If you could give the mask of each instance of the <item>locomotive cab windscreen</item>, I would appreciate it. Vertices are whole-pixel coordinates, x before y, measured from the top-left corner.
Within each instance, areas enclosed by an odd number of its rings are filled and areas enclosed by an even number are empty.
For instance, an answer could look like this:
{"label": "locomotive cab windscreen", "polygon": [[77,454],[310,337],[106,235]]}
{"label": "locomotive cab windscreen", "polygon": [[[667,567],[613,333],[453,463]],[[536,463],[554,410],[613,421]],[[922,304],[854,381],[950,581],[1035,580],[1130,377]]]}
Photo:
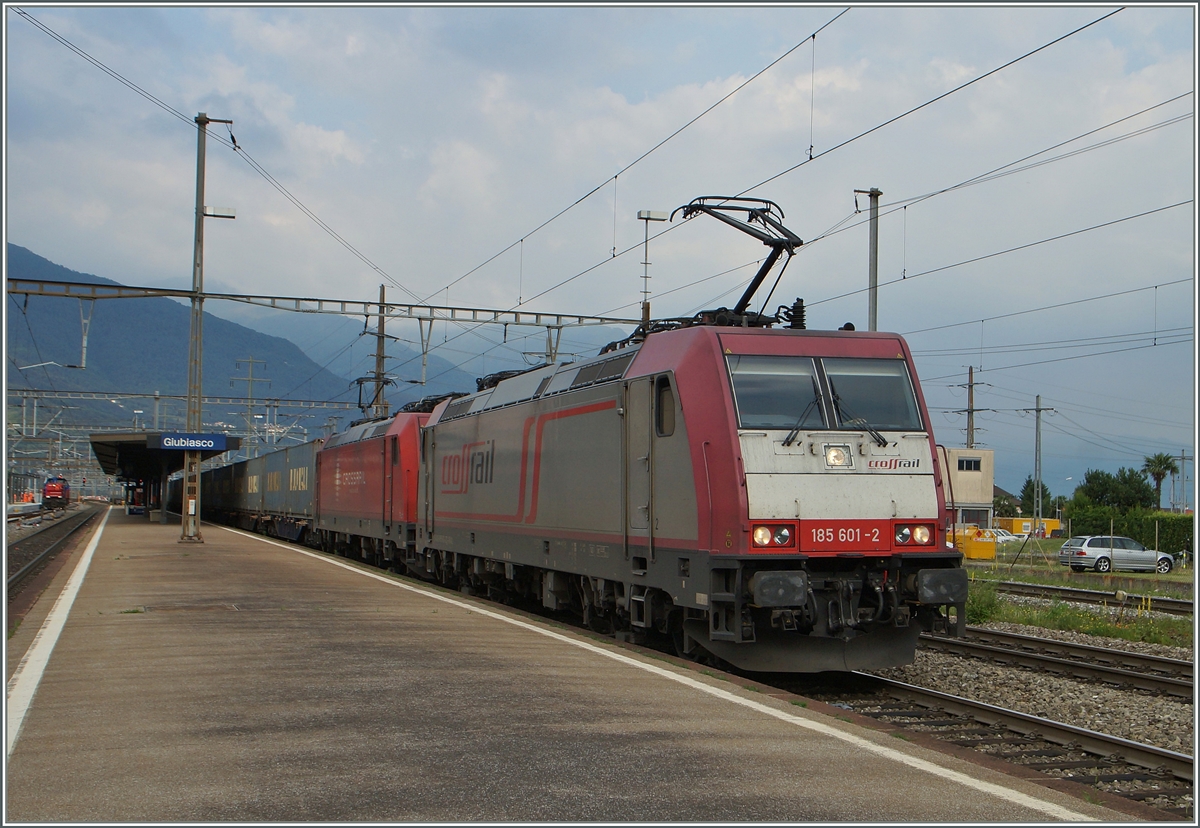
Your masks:
{"label": "locomotive cab windscreen", "polygon": [[853,358],[730,354],[726,358],[733,388],[740,429],[831,429],[919,432],[924,428],[906,363],[897,359]]}

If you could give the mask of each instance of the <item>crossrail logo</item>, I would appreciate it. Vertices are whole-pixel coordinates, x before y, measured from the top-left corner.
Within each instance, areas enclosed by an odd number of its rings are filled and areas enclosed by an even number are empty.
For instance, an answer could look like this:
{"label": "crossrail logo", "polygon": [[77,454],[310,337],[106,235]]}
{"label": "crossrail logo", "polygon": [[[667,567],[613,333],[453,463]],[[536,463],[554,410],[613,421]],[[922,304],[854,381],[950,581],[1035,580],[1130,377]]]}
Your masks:
{"label": "crossrail logo", "polygon": [[868,461],[867,466],[870,469],[880,469],[893,470],[899,468],[920,468],[920,459],[905,459],[893,457],[894,458],[878,459]]}
{"label": "crossrail logo", "polygon": [[489,484],[493,482],[495,451],[494,439],[465,444],[458,453],[448,454],[442,458],[441,480],[443,494],[465,494],[471,485]]}

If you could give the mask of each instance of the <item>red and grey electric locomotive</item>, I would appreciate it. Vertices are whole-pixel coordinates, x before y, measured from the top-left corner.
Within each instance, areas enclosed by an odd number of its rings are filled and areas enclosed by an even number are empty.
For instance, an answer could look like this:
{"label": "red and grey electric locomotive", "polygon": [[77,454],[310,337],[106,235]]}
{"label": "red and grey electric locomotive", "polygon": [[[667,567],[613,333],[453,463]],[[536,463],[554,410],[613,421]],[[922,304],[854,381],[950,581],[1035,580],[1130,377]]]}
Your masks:
{"label": "red and grey electric locomotive", "polygon": [[42,507],[48,509],[66,507],[70,502],[70,486],[66,478],[61,475],[55,475],[48,478],[42,487]]}
{"label": "red and grey electric locomotive", "polygon": [[958,552],[947,547],[939,518],[945,509],[935,443],[910,351],[899,334],[806,330],[801,301],[769,317],[747,310],[750,298],[779,255],[800,245],[771,201],[700,198],[683,209],[685,218],[703,211],[750,233],[773,249],[737,306],[644,326],[594,359],[551,365],[481,383],[476,393],[442,400],[429,414],[404,413],[339,434],[315,454],[310,538],[324,548],[393,567],[469,592],[577,612],[590,627],[638,638],[657,634],[687,657],[713,656],[744,670],[800,672],[881,668],[911,662],[921,630],[962,630],[968,581]]}

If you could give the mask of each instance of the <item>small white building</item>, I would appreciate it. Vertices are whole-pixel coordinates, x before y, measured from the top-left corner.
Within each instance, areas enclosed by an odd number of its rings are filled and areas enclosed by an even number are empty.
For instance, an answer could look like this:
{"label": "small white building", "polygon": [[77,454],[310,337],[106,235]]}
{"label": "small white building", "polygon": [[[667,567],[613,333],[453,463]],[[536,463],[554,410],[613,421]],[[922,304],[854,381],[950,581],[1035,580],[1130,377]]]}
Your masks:
{"label": "small white building", "polygon": [[943,489],[945,493],[948,522],[956,524],[973,524],[983,528],[993,528],[994,450],[989,449],[960,448],[945,448],[945,463],[943,467]]}

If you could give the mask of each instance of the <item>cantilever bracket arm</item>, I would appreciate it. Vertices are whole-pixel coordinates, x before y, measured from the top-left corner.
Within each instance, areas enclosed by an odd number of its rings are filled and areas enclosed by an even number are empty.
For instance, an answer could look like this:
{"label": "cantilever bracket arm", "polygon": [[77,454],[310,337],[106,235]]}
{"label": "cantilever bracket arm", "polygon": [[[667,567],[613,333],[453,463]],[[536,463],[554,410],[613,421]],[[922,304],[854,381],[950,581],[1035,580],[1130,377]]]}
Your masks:
{"label": "cantilever bracket arm", "polygon": [[[776,203],[767,200],[736,197],[707,196],[698,198],[674,211],[671,217],[681,212],[685,221],[700,213],[708,214],[760,240],[772,250],[733,309],[736,314],[743,314],[747,309],[755,293],[783,252],[793,255],[797,247],[803,245],[801,238],[784,226],[781,221],[785,216]],[[728,212],[745,213],[745,220],[727,214]],[[762,229],[753,225],[754,221],[762,225]]]}

